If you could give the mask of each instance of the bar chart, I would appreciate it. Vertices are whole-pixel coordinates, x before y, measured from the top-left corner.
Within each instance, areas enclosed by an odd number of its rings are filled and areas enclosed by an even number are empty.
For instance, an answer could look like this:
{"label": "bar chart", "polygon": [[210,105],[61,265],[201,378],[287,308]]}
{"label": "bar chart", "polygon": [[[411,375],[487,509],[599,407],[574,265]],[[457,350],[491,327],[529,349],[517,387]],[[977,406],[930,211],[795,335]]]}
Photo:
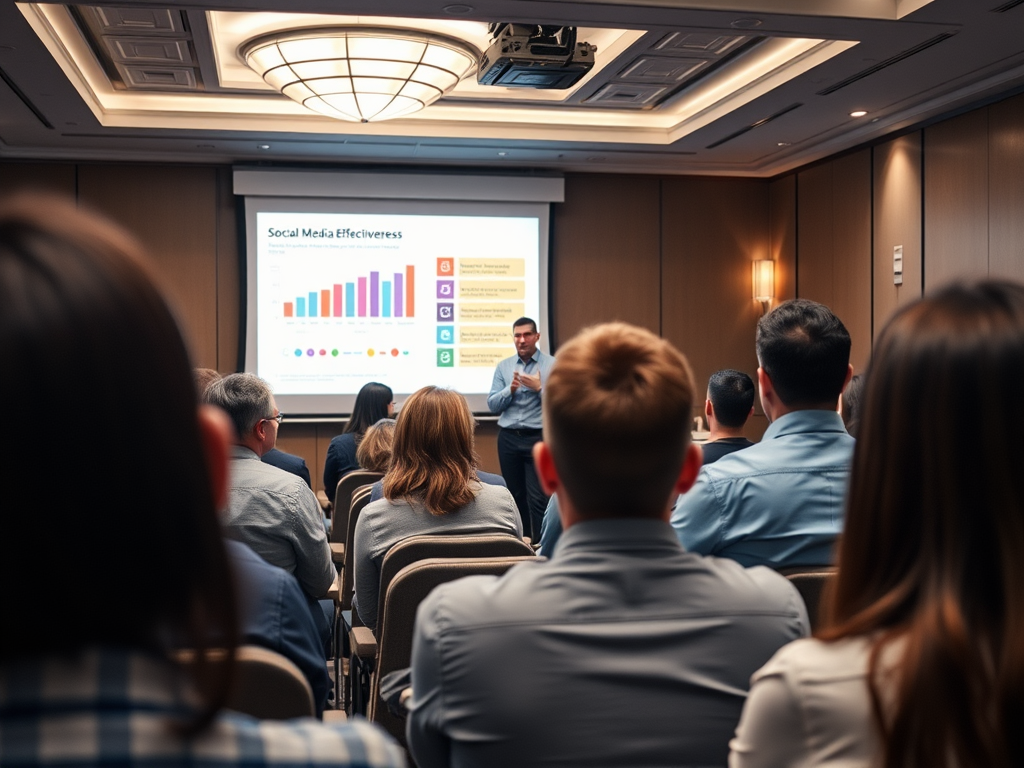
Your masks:
{"label": "bar chart", "polygon": [[319,288],[282,303],[284,318],[415,318],[415,265],[408,264],[403,270],[383,274],[379,271],[371,271],[366,275],[356,277],[351,281],[333,284],[328,288]]}

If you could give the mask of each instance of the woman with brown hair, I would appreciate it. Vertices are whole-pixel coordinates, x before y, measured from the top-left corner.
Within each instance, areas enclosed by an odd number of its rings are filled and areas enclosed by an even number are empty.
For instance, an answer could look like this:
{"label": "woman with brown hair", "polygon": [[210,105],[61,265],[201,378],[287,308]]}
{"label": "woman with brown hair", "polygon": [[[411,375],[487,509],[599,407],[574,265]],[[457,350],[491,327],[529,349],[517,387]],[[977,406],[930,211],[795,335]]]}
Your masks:
{"label": "woman with brown hair", "polygon": [[[732,746],[732,767],[841,765],[889,768],[1007,768],[1024,764],[1024,498],[1024,460],[1024,286],[992,281],[948,287],[902,309],[880,334],[867,375],[859,436],[854,456],[845,532],[839,544],[838,576],[830,606],[831,623],[816,638],[787,645],[757,674]],[[958,409],[963,403],[971,406],[975,428],[965,434]]]}
{"label": "woman with brown hair", "polygon": [[404,538],[423,534],[502,533],[522,537],[521,520],[513,498],[505,487],[480,483],[475,469],[474,436],[475,423],[465,398],[455,391],[430,386],[419,390],[408,398],[397,420],[390,467],[383,480],[383,498],[367,505],[360,514],[354,532],[355,596],[353,604],[364,624],[372,629],[376,626],[381,562],[389,549]]}
{"label": "woman with brown hair", "polygon": [[[234,582],[216,513],[227,497],[230,427],[223,413],[198,405],[188,353],[174,317],[142,262],[137,245],[121,231],[59,199],[35,196],[0,203],[0,386],[7,439],[0,441],[0,481],[4,490],[0,560],[0,599],[5,617],[0,637],[0,762],[23,765],[58,764],[67,768],[130,764],[137,767],[197,764],[220,768],[243,765],[400,766],[401,754],[385,735],[365,725],[329,727],[311,720],[303,723],[267,723],[221,711],[229,688],[238,634]],[[173,661],[176,646],[197,649],[199,661],[191,675]],[[59,503],[40,506],[40,493],[50,487],[55,465],[62,477]],[[227,649],[227,663],[213,666],[201,662],[210,646]]]}

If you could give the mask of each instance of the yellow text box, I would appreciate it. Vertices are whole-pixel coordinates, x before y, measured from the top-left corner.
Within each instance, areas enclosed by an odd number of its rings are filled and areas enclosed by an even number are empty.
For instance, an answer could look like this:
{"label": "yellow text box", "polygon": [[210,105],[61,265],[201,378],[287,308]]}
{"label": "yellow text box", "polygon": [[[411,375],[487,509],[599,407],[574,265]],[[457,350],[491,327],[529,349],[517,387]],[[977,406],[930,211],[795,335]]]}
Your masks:
{"label": "yellow text box", "polygon": [[480,367],[493,368],[503,359],[509,356],[509,351],[507,347],[459,347],[459,367]]}
{"label": "yellow text box", "polygon": [[458,307],[458,319],[462,322],[501,322],[510,324],[523,315],[525,305],[521,302],[501,303],[492,302],[488,303],[471,303],[459,302]]}
{"label": "yellow text box", "polygon": [[519,280],[460,280],[458,287],[459,298],[480,300],[485,299],[506,301],[511,300],[524,300],[526,292],[525,287],[525,281]]}
{"label": "yellow text box", "polygon": [[512,335],[510,327],[502,326],[459,326],[458,332],[459,336],[458,340],[459,344],[478,345],[498,345],[503,344],[510,345]]}
{"label": "yellow text box", "polygon": [[521,258],[495,259],[479,258],[459,258],[458,263],[458,273],[460,277],[525,277],[525,260]]}

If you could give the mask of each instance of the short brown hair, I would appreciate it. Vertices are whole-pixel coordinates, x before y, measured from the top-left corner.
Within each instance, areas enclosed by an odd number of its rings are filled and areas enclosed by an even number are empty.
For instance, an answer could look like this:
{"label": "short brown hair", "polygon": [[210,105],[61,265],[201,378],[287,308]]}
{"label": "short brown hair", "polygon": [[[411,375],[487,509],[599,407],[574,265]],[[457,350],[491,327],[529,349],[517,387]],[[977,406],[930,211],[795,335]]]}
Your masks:
{"label": "short brown hair", "polygon": [[681,468],[689,441],[694,389],[692,373],[686,359],[672,344],[641,328],[622,323],[610,323],[586,329],[560,349],[544,389],[543,405],[545,438],[564,488],[580,514],[590,517],[651,517],[662,513]]}
{"label": "short brown hair", "polygon": [[386,418],[378,421],[369,427],[365,432],[357,448],[356,456],[359,466],[367,470],[379,472],[386,472],[389,467],[392,454],[396,423],[394,419]]}
{"label": "short brown hair", "polygon": [[465,398],[457,392],[429,385],[412,394],[406,401],[397,419],[391,464],[383,483],[384,496],[389,499],[409,497],[423,502],[432,515],[440,515],[452,512],[473,500],[474,494],[468,483],[476,478],[475,468],[474,435],[475,423]]}
{"label": "short brown hair", "polygon": [[193,376],[199,398],[202,399],[209,386],[215,382],[221,380],[222,376],[218,371],[210,368],[195,368],[193,371]]}

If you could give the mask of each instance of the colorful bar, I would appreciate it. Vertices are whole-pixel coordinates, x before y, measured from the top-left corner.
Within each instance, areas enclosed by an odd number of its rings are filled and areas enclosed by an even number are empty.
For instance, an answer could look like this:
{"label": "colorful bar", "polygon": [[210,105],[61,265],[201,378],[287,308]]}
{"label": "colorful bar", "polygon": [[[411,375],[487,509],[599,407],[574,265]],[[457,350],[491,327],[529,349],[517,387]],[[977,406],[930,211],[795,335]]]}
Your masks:
{"label": "colorful bar", "polygon": [[308,297],[308,317],[317,317],[318,296],[316,292],[309,292]]}
{"label": "colorful bar", "polygon": [[406,299],[405,316],[410,318],[414,317],[414,311],[415,307],[414,300],[414,287],[415,269],[414,265],[407,265],[406,270],[406,284],[405,288],[406,294]]}
{"label": "colorful bar", "polygon": [[351,282],[345,283],[345,317],[354,317],[356,304],[355,297],[355,284]]}
{"label": "colorful bar", "polygon": [[370,317],[377,317],[380,315],[379,302],[379,272],[371,271],[370,276]]}
{"label": "colorful bar", "polygon": [[284,302],[284,317],[294,317],[294,307],[292,302]]}
{"label": "colorful bar", "polygon": [[343,304],[342,298],[343,286],[340,284],[333,284],[333,317],[341,317]]}
{"label": "colorful bar", "polygon": [[306,317],[306,302],[305,298],[299,297],[296,300],[296,317]]}
{"label": "colorful bar", "polygon": [[322,289],[320,293],[320,303],[321,309],[320,313],[321,317],[330,317],[331,299],[331,293],[329,289]]}
{"label": "colorful bar", "polygon": [[381,285],[382,289],[382,317],[391,317],[391,281],[383,281]]}
{"label": "colorful bar", "polygon": [[360,277],[357,279],[358,283],[358,317],[366,317],[366,309],[367,277]]}
{"label": "colorful bar", "polygon": [[395,291],[394,298],[394,317],[403,317],[403,275],[400,273],[394,273],[394,280]]}

